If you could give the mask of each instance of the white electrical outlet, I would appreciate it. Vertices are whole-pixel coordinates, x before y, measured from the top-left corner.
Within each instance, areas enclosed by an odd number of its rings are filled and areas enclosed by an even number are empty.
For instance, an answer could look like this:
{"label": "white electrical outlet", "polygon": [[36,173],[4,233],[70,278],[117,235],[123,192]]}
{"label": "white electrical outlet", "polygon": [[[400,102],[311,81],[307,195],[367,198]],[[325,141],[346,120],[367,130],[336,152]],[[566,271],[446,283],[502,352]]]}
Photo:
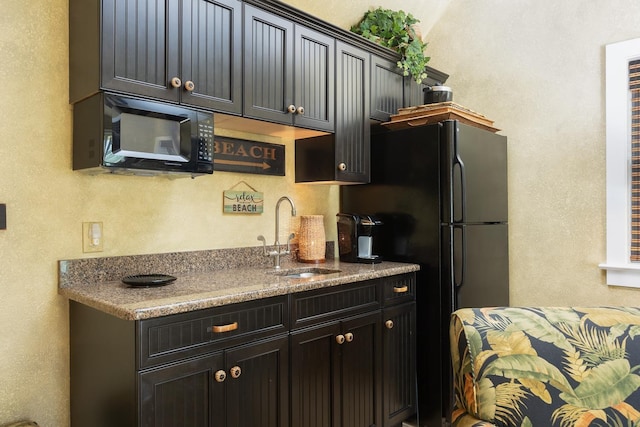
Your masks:
{"label": "white electrical outlet", "polygon": [[87,253],[94,252],[103,252],[103,222],[83,222],[83,235],[83,240],[82,238],[83,246],[83,252]]}

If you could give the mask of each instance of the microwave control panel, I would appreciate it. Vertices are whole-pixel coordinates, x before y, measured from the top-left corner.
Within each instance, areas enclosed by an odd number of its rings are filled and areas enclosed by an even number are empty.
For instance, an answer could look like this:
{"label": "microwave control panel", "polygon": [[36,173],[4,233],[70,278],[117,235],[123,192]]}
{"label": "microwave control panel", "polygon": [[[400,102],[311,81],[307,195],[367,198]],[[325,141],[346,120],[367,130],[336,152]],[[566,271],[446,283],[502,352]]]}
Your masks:
{"label": "microwave control panel", "polygon": [[213,161],[214,139],[214,129],[212,124],[205,122],[199,122],[198,125],[199,139],[198,156],[198,160],[211,162]]}

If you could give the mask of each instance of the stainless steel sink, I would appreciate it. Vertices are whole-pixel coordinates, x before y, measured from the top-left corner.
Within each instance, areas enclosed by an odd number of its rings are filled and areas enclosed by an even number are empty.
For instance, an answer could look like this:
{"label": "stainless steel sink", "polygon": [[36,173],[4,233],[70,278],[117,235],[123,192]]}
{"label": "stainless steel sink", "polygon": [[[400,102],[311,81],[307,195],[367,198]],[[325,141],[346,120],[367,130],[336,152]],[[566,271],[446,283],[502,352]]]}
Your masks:
{"label": "stainless steel sink", "polygon": [[342,270],[329,269],[325,268],[298,268],[296,269],[290,269],[274,272],[275,275],[287,278],[308,278],[330,274],[338,273]]}

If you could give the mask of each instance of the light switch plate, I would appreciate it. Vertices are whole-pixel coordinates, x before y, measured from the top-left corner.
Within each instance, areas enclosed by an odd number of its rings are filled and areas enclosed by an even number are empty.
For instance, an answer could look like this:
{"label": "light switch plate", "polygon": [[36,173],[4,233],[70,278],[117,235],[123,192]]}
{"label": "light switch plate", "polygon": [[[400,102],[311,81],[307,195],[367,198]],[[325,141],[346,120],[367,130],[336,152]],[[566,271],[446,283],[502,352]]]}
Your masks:
{"label": "light switch plate", "polygon": [[83,222],[82,232],[83,252],[87,253],[96,252],[103,252],[103,226],[102,222]]}

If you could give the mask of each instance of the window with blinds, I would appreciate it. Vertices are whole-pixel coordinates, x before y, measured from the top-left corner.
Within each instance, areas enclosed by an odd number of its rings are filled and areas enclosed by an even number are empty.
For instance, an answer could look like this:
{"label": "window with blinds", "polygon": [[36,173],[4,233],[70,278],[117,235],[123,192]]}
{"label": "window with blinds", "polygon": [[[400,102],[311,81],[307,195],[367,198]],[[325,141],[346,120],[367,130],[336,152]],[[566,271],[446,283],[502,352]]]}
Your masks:
{"label": "window with blinds", "polygon": [[629,87],[631,94],[631,127],[630,131],[631,155],[631,221],[630,260],[633,262],[640,262],[640,60],[634,60],[629,62]]}
{"label": "window with blinds", "polygon": [[640,38],[606,45],[605,77],[606,113],[606,249],[606,261],[599,264],[600,269],[606,270],[606,281],[608,285],[632,287],[640,289]]}

